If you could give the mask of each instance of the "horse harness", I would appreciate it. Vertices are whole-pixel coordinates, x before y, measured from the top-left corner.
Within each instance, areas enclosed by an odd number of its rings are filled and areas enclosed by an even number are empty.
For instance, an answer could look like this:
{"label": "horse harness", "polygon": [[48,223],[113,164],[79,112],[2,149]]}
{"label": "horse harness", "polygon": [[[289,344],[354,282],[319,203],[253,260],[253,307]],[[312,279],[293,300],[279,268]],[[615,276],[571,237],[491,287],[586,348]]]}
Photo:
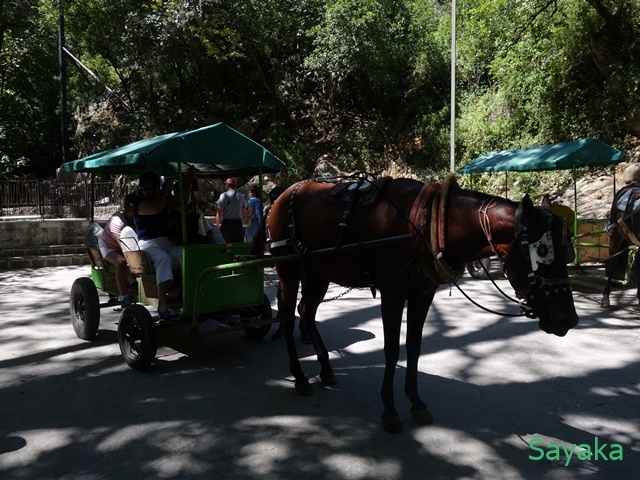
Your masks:
{"label": "horse harness", "polygon": [[[355,178],[356,182],[344,183],[345,177],[313,178],[299,182],[294,188],[289,197],[289,206],[288,213],[290,238],[269,243],[270,249],[291,245],[296,253],[306,257],[318,252],[309,251],[308,247],[300,240],[296,233],[293,205],[299,188],[306,182],[336,183],[335,187],[331,189],[326,198],[345,206],[338,225],[338,235],[333,249],[323,249],[321,253],[337,253],[341,251],[354,250],[354,246],[361,272],[374,297],[376,298],[375,279],[372,273],[373,268],[370,261],[363,251],[366,244],[378,244],[382,242],[358,242],[352,245],[345,246],[343,243],[351,220],[352,212],[356,205],[366,206],[375,204],[386,183],[392,177],[384,177],[378,180],[374,175],[366,173],[360,173],[346,178]],[[397,237],[388,241],[394,241]]]}
{"label": "horse harness", "polygon": [[[457,281],[462,275],[463,267],[452,268],[444,261],[447,196],[451,186],[456,186],[455,177],[451,172],[442,183],[426,182],[414,201],[408,219],[410,236],[418,240],[422,257],[425,261],[421,261],[423,274],[437,284],[452,283],[459,289]],[[544,278],[538,272],[539,265],[552,263],[555,257],[553,247],[552,216],[549,217],[545,231],[537,241],[530,243],[527,219],[523,215],[522,203],[516,211],[514,238],[510,244],[506,253],[497,249],[492,239],[488,210],[496,205],[494,197],[481,206],[478,213],[482,230],[493,252],[502,260],[505,272],[514,250],[513,246],[517,243],[524,257],[527,270],[528,286],[514,293],[521,300],[534,299],[534,290],[539,289],[548,297],[571,289],[569,278]],[[291,245],[295,252],[304,256],[312,253],[296,235],[293,206],[298,189],[305,183],[311,181],[319,181],[325,179],[310,179],[298,183],[290,193],[288,214],[290,238],[269,243],[270,249]],[[368,184],[365,189],[361,186],[368,183],[375,188],[379,188],[364,175],[360,174],[357,180],[350,189],[354,194],[347,202],[345,210],[340,218],[338,239],[333,251],[337,253],[343,247],[342,243],[358,193],[370,189]],[[375,298],[375,280],[363,260],[364,256],[359,253],[359,259],[365,279]],[[530,306],[523,312],[527,317],[535,318],[535,314]],[[401,271],[413,263],[414,258],[399,270]],[[465,294],[475,305],[487,310],[472,300]],[[365,246],[367,242],[360,242],[357,246]],[[357,248],[358,252],[362,252],[362,248]],[[429,224],[428,238],[426,233]]]}
{"label": "horse harness", "polygon": [[[454,269],[447,265],[443,258],[446,211],[446,198],[451,182],[456,183],[452,173],[442,184],[429,182],[425,183],[412,205],[409,216],[405,217],[409,225],[410,234],[386,239],[387,243],[406,238],[418,239],[419,252],[418,256],[427,257],[422,261],[418,262],[424,275],[439,284],[455,282],[463,274],[463,267]],[[355,183],[340,183],[330,191],[336,190],[336,194],[327,194],[326,198],[341,202],[345,207],[338,224],[338,235],[332,252],[337,253],[354,246],[363,277],[375,298],[375,278],[371,272],[373,268],[364,251],[368,246],[379,245],[386,240],[357,242],[346,247],[343,243],[355,206],[363,203],[373,205],[381,194],[386,183],[390,178],[386,177],[376,180],[374,176],[369,174],[357,174]],[[327,178],[303,180],[295,186],[289,197],[289,238],[269,243],[271,249],[290,245],[296,253],[305,256],[314,253],[301,241],[296,233],[293,205],[298,191],[302,184],[311,181],[320,181],[327,182]],[[413,257],[390,276],[398,275],[417,260]],[[395,204],[396,209],[403,215],[402,210]],[[430,226],[428,235],[424,234]],[[369,192],[368,197],[361,198]]]}
{"label": "horse harness", "polygon": [[[613,230],[619,226],[623,236],[633,245],[640,246],[640,240],[636,232],[636,215],[640,214],[640,184],[634,182],[618,191],[614,198],[613,204],[605,230],[611,235]],[[611,256],[610,258],[628,250],[627,248]]]}

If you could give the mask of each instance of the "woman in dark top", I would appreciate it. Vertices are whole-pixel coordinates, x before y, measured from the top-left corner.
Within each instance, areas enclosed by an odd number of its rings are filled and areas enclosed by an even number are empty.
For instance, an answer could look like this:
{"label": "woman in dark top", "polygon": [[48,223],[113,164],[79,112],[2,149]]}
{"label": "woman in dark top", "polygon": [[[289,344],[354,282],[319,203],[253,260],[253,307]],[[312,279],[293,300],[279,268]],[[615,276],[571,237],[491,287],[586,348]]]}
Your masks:
{"label": "woman in dark top", "polygon": [[[149,254],[154,265],[158,290],[158,313],[161,319],[165,320],[172,317],[167,305],[167,293],[172,283],[173,277],[173,269],[180,269],[182,261],[182,247],[173,243],[169,238],[168,223],[168,207],[175,202],[175,198],[171,194],[173,183],[171,179],[165,179],[161,189],[159,176],[152,172],[147,172],[140,176],[139,184],[141,200],[134,208],[134,221],[139,241],[140,249]],[[191,190],[191,178],[184,184],[190,196]],[[195,169],[189,168],[188,176],[195,178]]]}

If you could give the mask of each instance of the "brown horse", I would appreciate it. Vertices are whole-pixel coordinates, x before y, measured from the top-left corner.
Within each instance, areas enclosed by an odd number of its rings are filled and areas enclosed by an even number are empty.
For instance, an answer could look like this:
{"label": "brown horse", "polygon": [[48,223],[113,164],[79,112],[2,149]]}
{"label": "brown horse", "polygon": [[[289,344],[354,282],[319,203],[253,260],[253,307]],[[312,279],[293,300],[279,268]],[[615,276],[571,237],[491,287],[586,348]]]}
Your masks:
{"label": "brown horse", "polygon": [[[473,191],[461,189],[450,173],[444,183],[424,183],[410,179],[389,179],[384,183],[364,184],[379,192],[379,199],[368,208],[351,201],[352,208],[326,198],[334,185],[313,181],[303,181],[289,187],[274,204],[266,221],[270,244],[282,290],[284,328],[290,367],[298,394],[311,395],[312,389],[300,366],[293,337],[294,313],[301,271],[305,269],[307,277],[305,296],[299,308],[309,331],[321,368],[320,378],[324,384],[336,384],[336,379],[329,363],[328,353],[315,324],[316,311],[331,282],[350,287],[370,287],[380,290],[384,337],[385,370],[381,393],[384,409],[382,420],[384,429],[390,432],[401,432],[402,424],[394,405],[393,384],[395,367],[398,362],[402,313],[407,302],[407,360],[405,392],[412,404],[411,411],[415,422],[430,424],[434,419],[418,394],[417,373],[424,323],[438,285],[451,282],[460,275],[466,263],[496,253],[503,259],[508,278],[517,294],[530,308],[529,317],[538,316],[541,330],[563,336],[578,323],[566,269],[566,238],[563,220],[546,210],[535,208],[527,196],[521,204]],[[543,262],[532,267],[529,242]]]}
{"label": "brown horse", "polygon": [[[618,191],[614,197],[610,212],[608,230],[610,235],[609,244],[609,257],[604,261],[607,280],[601,301],[601,308],[610,308],[610,294],[614,278],[621,281],[625,280],[629,257],[629,250],[631,245],[640,245],[640,216],[637,212],[633,213],[634,196],[640,193],[640,184],[634,182]],[[622,196],[629,191],[630,197],[628,213],[619,210],[618,205]],[[636,257],[633,263],[636,280],[640,280],[640,265]],[[640,303],[640,283],[638,283],[637,297]]]}

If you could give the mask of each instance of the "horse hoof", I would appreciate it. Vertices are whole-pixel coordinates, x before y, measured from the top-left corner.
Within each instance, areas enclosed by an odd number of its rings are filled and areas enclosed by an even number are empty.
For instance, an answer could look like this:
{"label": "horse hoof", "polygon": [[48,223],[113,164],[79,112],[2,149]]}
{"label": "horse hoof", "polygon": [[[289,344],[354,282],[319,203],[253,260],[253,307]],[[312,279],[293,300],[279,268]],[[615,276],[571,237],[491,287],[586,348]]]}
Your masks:
{"label": "horse hoof", "polygon": [[309,382],[305,381],[306,382],[296,382],[295,387],[296,392],[298,395],[305,396],[309,396],[313,394],[313,389]]}
{"label": "horse hoof", "polygon": [[601,308],[608,308],[610,307],[610,303],[609,300],[605,300],[603,299],[600,304]]}
{"label": "horse hoof", "polygon": [[382,423],[383,427],[386,432],[395,434],[403,432],[403,426],[401,421],[398,416],[386,417],[382,416]]}
{"label": "horse hoof", "polygon": [[323,385],[333,385],[337,384],[337,380],[334,374],[330,373],[331,374],[320,374],[320,377]]}
{"label": "horse hoof", "polygon": [[412,415],[415,422],[426,425],[434,423],[434,418],[428,409],[424,408],[426,409],[422,409],[411,411]]}

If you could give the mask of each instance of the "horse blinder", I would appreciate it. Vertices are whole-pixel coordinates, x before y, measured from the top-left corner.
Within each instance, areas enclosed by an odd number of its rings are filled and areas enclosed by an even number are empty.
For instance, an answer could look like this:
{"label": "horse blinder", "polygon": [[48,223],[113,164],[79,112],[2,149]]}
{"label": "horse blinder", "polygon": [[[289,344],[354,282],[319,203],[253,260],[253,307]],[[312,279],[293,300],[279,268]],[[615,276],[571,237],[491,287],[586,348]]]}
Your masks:
{"label": "horse blinder", "polygon": [[569,277],[559,278],[545,278],[540,271],[540,266],[545,266],[553,264],[557,257],[553,242],[553,216],[548,219],[545,231],[537,241],[533,242],[529,241],[528,223],[525,216],[518,227],[516,240],[519,244],[519,249],[524,258],[528,285],[523,289],[515,292],[517,297],[527,302],[529,308],[524,312],[527,317],[534,318],[538,316],[533,306],[538,295],[543,302],[553,302],[553,298],[563,293],[571,292]]}

